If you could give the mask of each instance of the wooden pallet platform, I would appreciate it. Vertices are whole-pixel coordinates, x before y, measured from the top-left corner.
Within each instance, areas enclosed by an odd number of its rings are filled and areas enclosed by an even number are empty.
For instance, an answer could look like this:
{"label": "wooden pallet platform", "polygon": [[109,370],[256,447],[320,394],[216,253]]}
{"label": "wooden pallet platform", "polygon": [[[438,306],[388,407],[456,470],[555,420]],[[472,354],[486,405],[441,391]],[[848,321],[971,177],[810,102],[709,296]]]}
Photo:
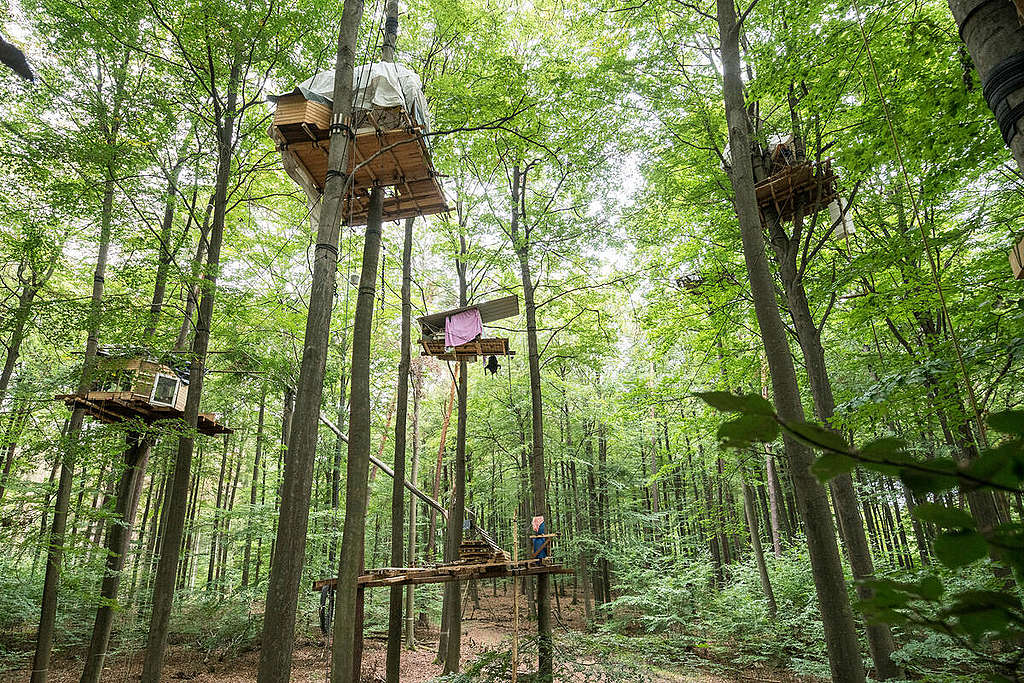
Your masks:
{"label": "wooden pallet platform", "polygon": [[511,558],[502,550],[493,548],[487,541],[480,539],[468,539],[462,541],[459,548],[459,555],[460,563],[468,563],[470,564],[481,563],[507,562]]}
{"label": "wooden pallet platform", "polygon": [[[365,588],[414,584],[439,583],[479,579],[504,578],[542,574],[573,574],[574,570],[555,563],[535,559],[516,562],[502,562],[442,565],[418,568],[387,568],[371,570],[360,576],[358,580],[359,585]],[[325,586],[332,587],[336,585],[337,578],[316,580],[312,584],[313,591],[318,592]]]}
{"label": "wooden pallet platform", "polygon": [[[87,414],[103,422],[110,423],[121,422],[138,418],[147,424],[160,420],[168,420],[183,417],[184,412],[172,407],[157,406],[144,400],[139,400],[138,395],[131,392],[92,391],[87,393],[84,397],[74,394],[57,395],[55,398],[64,402],[68,408],[73,410],[78,406],[82,407]],[[219,423],[213,413],[204,413],[199,415],[197,430],[204,435],[232,434],[234,430]]]}
{"label": "wooden pallet platform", "polygon": [[470,360],[484,356],[512,356],[516,353],[511,349],[508,338],[483,338],[455,347],[450,352],[446,350],[444,340],[428,339],[419,339],[422,349],[421,356],[433,356],[443,360]]}
{"label": "wooden pallet platform", "polygon": [[803,162],[789,166],[783,166],[771,176],[756,185],[755,190],[759,207],[763,215],[766,210],[774,210],[782,221],[792,221],[798,208],[805,217],[825,208],[836,197],[835,179],[829,160],[825,160],[818,164]]}
{"label": "wooden pallet platform", "polygon": [[[386,221],[445,212],[449,209],[420,126],[414,123],[400,106],[359,112],[354,117],[355,142],[348,166],[348,173],[354,173],[351,201],[346,199],[342,219],[345,224],[365,224],[371,190],[374,186],[385,188],[383,216]],[[270,133],[279,150],[291,152],[321,193],[325,185],[329,147],[331,110],[326,105],[305,99],[301,94],[290,94],[279,99]]]}

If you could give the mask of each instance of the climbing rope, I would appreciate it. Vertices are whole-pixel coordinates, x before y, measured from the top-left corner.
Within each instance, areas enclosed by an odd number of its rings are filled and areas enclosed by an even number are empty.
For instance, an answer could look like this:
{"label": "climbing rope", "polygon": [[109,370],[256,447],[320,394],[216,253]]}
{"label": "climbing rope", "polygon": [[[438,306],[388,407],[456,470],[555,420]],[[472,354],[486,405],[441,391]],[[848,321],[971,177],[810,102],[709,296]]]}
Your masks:
{"label": "climbing rope", "polygon": [[957,359],[968,393],[968,397],[978,429],[977,442],[980,451],[982,446],[987,445],[987,434],[977,401],[974,386],[967,368],[958,336],[947,306],[937,264],[925,226],[920,217],[918,202],[910,181],[899,142],[894,128],[887,101],[882,89],[876,65],[865,30],[863,16],[858,0],[854,0],[853,4],[857,17],[857,23],[887,124],[907,191],[912,203],[914,221],[917,225],[924,248],[928,258],[932,280],[939,297],[941,309],[950,333]]}

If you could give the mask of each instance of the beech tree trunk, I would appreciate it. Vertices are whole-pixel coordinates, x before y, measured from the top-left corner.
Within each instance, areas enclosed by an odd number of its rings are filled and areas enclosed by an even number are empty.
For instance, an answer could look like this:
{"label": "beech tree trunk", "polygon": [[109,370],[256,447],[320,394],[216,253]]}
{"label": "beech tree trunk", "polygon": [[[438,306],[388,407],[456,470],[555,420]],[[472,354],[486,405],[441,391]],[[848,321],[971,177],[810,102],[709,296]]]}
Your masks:
{"label": "beech tree trunk", "polygon": [[[331,683],[358,683],[361,658],[362,592],[356,583],[362,570],[371,439],[370,426],[370,387],[369,383],[372,322],[378,264],[380,257],[382,193],[378,188],[371,191],[353,333],[351,373],[351,389],[346,486],[346,510],[336,591],[336,613],[332,652]],[[349,66],[358,22],[353,16],[343,17],[342,22],[345,35],[346,62]],[[343,14],[361,14],[363,4],[358,0],[346,0]],[[350,65],[347,69],[350,84],[352,71]]]}
{"label": "beech tree trunk", "polygon": [[[513,245],[519,259],[527,326],[528,357],[531,398],[532,448],[530,454],[530,475],[533,516],[545,515],[547,532],[554,533],[547,515],[545,462],[544,457],[543,406],[537,331],[537,312],[529,258],[530,239],[526,225],[520,232],[521,209],[525,204],[525,176],[516,165],[513,169],[512,186],[513,206],[510,228]],[[538,678],[543,683],[549,683],[553,676],[553,646],[550,601],[550,574],[537,574],[537,592],[536,599],[538,630]]]}
{"label": "beech tree trunk", "polygon": [[[413,412],[412,423],[413,427],[412,450],[409,480],[418,487],[419,470],[419,414],[422,378],[421,372],[417,364],[417,370],[413,375],[412,391],[413,395]],[[409,496],[409,505],[407,566],[412,567],[416,566],[417,542],[417,502],[415,497]],[[414,619],[415,605],[414,584],[409,584],[406,588],[405,613],[405,635],[406,647],[411,650],[415,649],[415,624]]]}
{"label": "beech tree trunk", "polygon": [[[834,415],[835,405],[831,382],[826,364],[820,329],[815,324],[803,283],[801,266],[798,262],[802,244],[802,230],[806,229],[801,216],[795,216],[792,235],[787,234],[777,215],[767,216],[772,249],[774,253],[807,373],[816,415],[825,425],[829,425]],[[874,569],[851,476],[847,473],[833,478],[829,484],[842,537],[844,541],[859,598],[865,600],[873,597],[873,592],[865,583],[874,577]],[[877,679],[882,680],[899,677],[903,674],[891,659],[895,646],[889,625],[881,623],[867,624],[867,636]]]}
{"label": "beech tree trunk", "polygon": [[250,575],[250,564],[252,555],[253,523],[257,501],[260,465],[262,459],[263,437],[267,391],[265,384],[261,393],[257,422],[256,441],[250,486],[249,504],[250,508],[247,518],[246,545],[244,550],[241,583],[243,589],[248,588]]}
{"label": "beech tree trunk", "polygon": [[124,456],[124,467],[119,477],[114,515],[107,525],[105,567],[99,595],[100,603],[96,616],[82,676],[81,683],[98,683],[101,679],[112,628],[121,575],[125,561],[125,556],[129,547],[137,509],[135,493],[138,481],[144,477],[151,445],[151,437],[144,434],[131,434],[129,438],[129,446]]}
{"label": "beech tree trunk", "polygon": [[755,508],[753,491],[747,481],[742,481],[745,514],[749,530],[752,548],[754,552],[761,582],[768,606],[770,616],[775,617],[777,610],[777,605],[766,565],[758,527],[757,513]]}
{"label": "beech tree trunk", "polygon": [[[405,511],[404,497],[406,474],[406,432],[408,413],[408,396],[411,353],[411,269],[413,225],[414,219],[409,217],[405,222],[405,226],[402,260],[402,276],[401,295],[402,299],[400,355],[395,426],[391,532],[391,567],[403,566],[404,555]],[[403,601],[403,590],[401,586],[393,586],[390,590],[386,672],[386,683],[398,683],[400,674]],[[388,17],[390,21],[392,8],[397,21],[397,0],[388,0]],[[410,526],[409,534],[413,535],[416,531]],[[386,33],[385,45],[389,44]]]}
{"label": "beech tree trunk", "polygon": [[[84,408],[76,407],[72,412],[66,435],[66,449],[61,464],[53,518],[47,545],[47,555],[40,618],[31,675],[31,683],[46,683],[54,635],[60,575],[74,471],[80,446],[78,442],[85,416]],[[107,265],[113,214],[113,204],[115,185],[115,168],[112,160],[108,168],[103,193],[98,255],[94,272],[89,316],[87,322],[87,337],[82,370],[76,394],[83,396],[89,391],[92,371],[99,345],[98,336],[101,320],[105,273]],[[119,107],[114,103],[114,118]],[[123,76],[118,89],[123,86]]]}
{"label": "beech tree trunk", "polygon": [[142,683],[160,683],[175,586],[175,578],[184,529],[186,497],[184,493],[189,484],[194,446],[194,431],[198,421],[214,305],[227,206],[227,196],[237,116],[237,90],[241,69],[241,58],[237,56],[231,65],[228,79],[226,100],[222,109],[217,99],[217,108],[221,119],[218,126],[218,156],[210,239],[195,333],[190,354],[190,384],[183,419],[186,430],[179,438],[172,483],[165,497],[167,512],[162,551],[157,571],[142,679]]}
{"label": "beech tree trunk", "polygon": [[[299,584],[305,559],[311,490],[336,277],[341,216],[349,180],[347,169],[351,140],[343,127],[332,127],[327,174],[318,229],[303,354],[284,475],[274,560],[270,572],[263,635],[264,642],[274,642],[276,646],[260,649],[259,683],[286,683],[290,677]],[[363,10],[362,0],[345,0],[338,37],[333,100],[332,123],[349,124],[352,110],[352,86],[355,43]],[[363,276],[372,267],[372,279],[362,278],[360,285],[360,302],[367,288],[372,299],[377,264],[374,253],[374,263],[363,263]],[[379,213],[377,225],[368,220],[365,250],[371,249],[370,241],[376,240],[379,248]],[[362,456],[353,454],[351,441],[349,467]],[[346,621],[346,610],[340,607],[338,623]],[[357,355],[354,348],[354,359],[368,364],[369,358]],[[357,521],[346,518],[346,527]],[[357,367],[353,362],[353,383]]]}
{"label": "beech tree trunk", "polygon": [[951,11],[974,64],[979,73],[988,103],[1000,125],[1004,139],[1020,171],[1024,173],[1024,135],[1012,111],[1024,102],[1024,85],[1000,87],[1005,80],[1019,74],[1024,67],[1024,32],[1014,2],[986,0],[948,0]]}
{"label": "beech tree trunk", "polygon": [[[767,262],[754,186],[749,126],[743,90],[737,16],[733,0],[717,0],[717,15],[721,36],[721,53],[723,76],[723,91],[733,163],[730,175],[735,193],[735,208],[740,224],[744,255],[757,319],[770,369],[776,409],[783,420],[802,421],[804,417],[796,375],[777,304]],[[797,500],[806,529],[808,547],[833,679],[841,683],[863,683],[865,677],[826,493],[809,468],[815,458],[810,449],[791,437],[785,435],[784,440],[798,494]]]}

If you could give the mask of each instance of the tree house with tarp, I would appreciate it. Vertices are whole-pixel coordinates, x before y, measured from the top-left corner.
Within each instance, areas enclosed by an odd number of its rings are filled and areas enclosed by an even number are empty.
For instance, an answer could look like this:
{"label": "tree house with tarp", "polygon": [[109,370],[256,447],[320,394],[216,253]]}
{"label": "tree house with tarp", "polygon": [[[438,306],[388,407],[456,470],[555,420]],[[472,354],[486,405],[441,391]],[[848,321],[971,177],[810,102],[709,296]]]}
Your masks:
{"label": "tree house with tarp", "polygon": [[[156,421],[183,417],[189,386],[187,374],[144,357],[114,355],[106,351],[99,351],[90,389],[85,395],[66,394],[55,397],[73,410],[77,407],[83,408],[87,414],[103,422],[111,423],[139,419],[148,424]],[[230,434],[233,430],[218,422],[216,414],[204,413],[199,415],[197,430],[205,435]]]}
{"label": "tree house with tarp", "polygon": [[[350,127],[353,137],[346,171],[354,177],[343,204],[342,223],[355,225],[365,223],[369,205],[370,190],[376,187],[384,188],[382,219],[391,220],[441,213],[449,210],[428,146],[429,121],[420,79],[414,72],[398,64],[381,62],[356,67],[353,76],[353,112]],[[320,72],[285,94],[270,99],[277,104],[269,133],[281,155],[285,171],[307,194],[311,207],[316,207],[325,185],[330,142],[335,71]]]}
{"label": "tree house with tarp", "polygon": [[421,328],[420,344],[423,356],[432,356],[449,361],[474,361],[477,357],[496,356],[511,356],[516,353],[511,349],[508,338],[483,338],[483,324],[519,315],[519,303],[516,294],[471,306],[461,307],[417,318]]}

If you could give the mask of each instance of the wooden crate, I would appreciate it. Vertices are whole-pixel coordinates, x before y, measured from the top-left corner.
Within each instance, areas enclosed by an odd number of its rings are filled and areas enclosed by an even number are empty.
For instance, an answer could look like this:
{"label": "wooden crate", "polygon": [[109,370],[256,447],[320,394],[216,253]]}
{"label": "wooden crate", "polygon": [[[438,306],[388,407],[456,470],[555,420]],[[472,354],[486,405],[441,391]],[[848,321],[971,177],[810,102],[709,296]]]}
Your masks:
{"label": "wooden crate", "polygon": [[[420,126],[412,121],[401,106],[357,112],[354,117],[355,138],[348,165],[348,172],[354,175],[351,191],[345,201],[342,218],[344,224],[363,224],[366,220],[372,187],[384,187],[383,219],[392,220],[445,212],[449,209]],[[326,178],[330,140],[330,109],[321,104],[306,100],[300,95],[290,95],[280,99],[270,133],[280,150],[291,152],[310,177],[318,190],[323,191]]]}
{"label": "wooden crate", "polygon": [[1009,261],[1013,275],[1016,280],[1024,279],[1024,239],[1023,239],[1009,251]]}
{"label": "wooden crate", "polygon": [[326,139],[329,135],[331,108],[321,103],[308,100],[301,94],[292,94],[280,98],[277,103],[272,126],[280,133],[283,140],[288,143],[302,142],[312,139]]}

